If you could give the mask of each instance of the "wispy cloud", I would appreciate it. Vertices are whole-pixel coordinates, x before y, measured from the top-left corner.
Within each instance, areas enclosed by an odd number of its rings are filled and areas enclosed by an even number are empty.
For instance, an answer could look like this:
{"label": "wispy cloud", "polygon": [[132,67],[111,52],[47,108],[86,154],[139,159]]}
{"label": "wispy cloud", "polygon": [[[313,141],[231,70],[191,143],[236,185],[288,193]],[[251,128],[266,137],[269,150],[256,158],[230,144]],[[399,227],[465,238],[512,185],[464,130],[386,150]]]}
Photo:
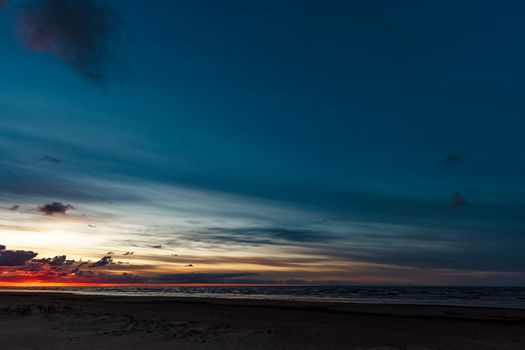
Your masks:
{"label": "wispy cloud", "polygon": [[214,228],[209,228],[201,232],[193,232],[193,239],[208,241],[219,241],[246,244],[264,245],[267,244],[280,244],[288,242],[303,243],[314,243],[327,242],[336,238],[333,234],[325,230],[302,229],[271,227],[216,227]]}
{"label": "wispy cloud", "polygon": [[260,274],[254,273],[192,273],[188,274],[174,274],[160,275],[154,279],[159,282],[170,283],[241,283],[252,283],[257,280],[253,278],[260,276]]}
{"label": "wispy cloud", "polygon": [[443,169],[448,170],[460,164],[464,161],[464,156],[459,154],[451,154],[444,159],[438,162],[438,165],[443,168]]}
{"label": "wispy cloud", "polygon": [[60,164],[62,161],[60,159],[46,155],[45,154],[42,158],[42,160],[48,162],[56,164]]}

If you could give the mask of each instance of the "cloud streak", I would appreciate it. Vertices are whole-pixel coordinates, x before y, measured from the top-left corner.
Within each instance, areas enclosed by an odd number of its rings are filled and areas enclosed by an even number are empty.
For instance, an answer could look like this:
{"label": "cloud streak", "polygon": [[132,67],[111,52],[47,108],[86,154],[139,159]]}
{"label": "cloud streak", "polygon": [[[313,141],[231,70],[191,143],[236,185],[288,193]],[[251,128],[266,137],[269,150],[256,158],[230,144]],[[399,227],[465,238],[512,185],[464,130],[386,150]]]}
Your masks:
{"label": "cloud streak", "polygon": [[42,161],[45,161],[51,163],[57,164],[61,164],[62,161],[60,159],[46,155],[45,154],[42,158]]}
{"label": "cloud streak", "polygon": [[284,242],[307,243],[313,243],[326,242],[336,238],[329,232],[324,230],[302,229],[296,229],[273,227],[239,227],[237,228],[209,228],[206,233],[200,236],[201,239],[210,240],[214,239],[218,240],[234,242],[244,244],[279,244]]}

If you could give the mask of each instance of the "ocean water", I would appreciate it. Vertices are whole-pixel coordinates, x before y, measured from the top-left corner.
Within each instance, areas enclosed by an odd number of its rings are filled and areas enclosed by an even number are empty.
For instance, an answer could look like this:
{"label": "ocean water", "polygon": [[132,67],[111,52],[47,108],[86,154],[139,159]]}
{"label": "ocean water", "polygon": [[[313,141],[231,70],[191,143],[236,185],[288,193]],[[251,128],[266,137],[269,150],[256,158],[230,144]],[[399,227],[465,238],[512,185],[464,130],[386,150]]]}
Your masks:
{"label": "ocean water", "polygon": [[395,304],[444,305],[487,307],[518,308],[525,309],[525,288],[512,287],[364,287],[330,286],[283,286],[269,287],[265,286],[249,287],[210,287],[86,287],[4,288],[0,291],[40,291],[113,296],[160,296],[183,297],[221,298],[232,299],[261,299],[295,301],[335,302],[356,303]]}

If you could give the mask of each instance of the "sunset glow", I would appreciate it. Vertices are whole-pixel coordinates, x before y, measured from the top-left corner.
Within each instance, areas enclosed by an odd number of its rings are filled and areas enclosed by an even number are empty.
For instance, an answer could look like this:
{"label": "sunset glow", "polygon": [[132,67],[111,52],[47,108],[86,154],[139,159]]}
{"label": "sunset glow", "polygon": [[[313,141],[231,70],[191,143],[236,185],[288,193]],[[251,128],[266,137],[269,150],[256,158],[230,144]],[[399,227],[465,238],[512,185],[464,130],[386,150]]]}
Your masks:
{"label": "sunset glow", "polygon": [[203,6],[190,1],[142,1],[0,0],[0,21],[3,34],[0,44],[0,121],[0,286],[261,285],[525,285],[524,163],[524,110],[520,85],[525,53],[520,50],[522,19],[501,8],[492,9],[510,18],[494,27],[484,18],[491,10],[473,13],[461,4],[330,2],[321,6],[308,2],[208,3]]}

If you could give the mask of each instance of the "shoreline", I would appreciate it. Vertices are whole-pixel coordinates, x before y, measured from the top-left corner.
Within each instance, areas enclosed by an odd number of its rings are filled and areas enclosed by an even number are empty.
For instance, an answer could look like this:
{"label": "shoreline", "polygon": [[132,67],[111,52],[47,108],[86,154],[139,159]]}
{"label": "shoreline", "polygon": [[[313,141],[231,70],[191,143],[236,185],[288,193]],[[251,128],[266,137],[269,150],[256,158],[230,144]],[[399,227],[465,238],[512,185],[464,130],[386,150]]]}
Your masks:
{"label": "shoreline", "polygon": [[525,299],[522,307],[506,306],[491,306],[479,305],[435,303],[386,302],[352,301],[327,300],[287,299],[241,296],[237,297],[187,296],[153,295],[138,295],[82,292],[77,291],[37,290],[8,290],[0,288],[0,297],[4,295],[11,295],[15,296],[32,295],[36,296],[41,295],[60,297],[66,295],[71,295],[84,297],[117,298],[147,299],[152,300],[156,299],[183,302],[221,303],[224,302],[230,304],[261,304],[267,306],[271,304],[309,305],[329,308],[334,307],[346,308],[351,309],[352,307],[373,308],[385,306],[391,307],[412,308],[456,308],[477,309],[494,310],[521,311],[525,313]]}
{"label": "shoreline", "polygon": [[40,297],[45,297],[50,300],[55,300],[63,302],[72,301],[84,301],[88,302],[101,301],[113,303],[118,302],[125,302],[141,304],[191,304],[216,305],[276,309],[309,310],[326,312],[370,315],[400,317],[410,317],[463,319],[487,321],[516,321],[525,323],[525,309],[520,308],[467,306],[463,305],[438,305],[402,303],[358,303],[348,302],[281,300],[271,299],[195,297],[179,296],[137,296],[90,294],[78,293],[67,291],[61,292],[51,291],[5,292],[0,291],[0,304],[5,297],[13,297],[18,299]]}
{"label": "shoreline", "polygon": [[104,349],[136,348],[139,343],[143,349],[167,349],[179,346],[184,349],[405,349],[413,350],[430,349],[523,349],[525,342],[525,309],[487,308],[425,305],[327,303],[268,300],[173,297],[111,296],[32,291],[28,292],[0,292],[0,334],[7,349],[39,349],[43,341],[50,346],[45,349]]}

